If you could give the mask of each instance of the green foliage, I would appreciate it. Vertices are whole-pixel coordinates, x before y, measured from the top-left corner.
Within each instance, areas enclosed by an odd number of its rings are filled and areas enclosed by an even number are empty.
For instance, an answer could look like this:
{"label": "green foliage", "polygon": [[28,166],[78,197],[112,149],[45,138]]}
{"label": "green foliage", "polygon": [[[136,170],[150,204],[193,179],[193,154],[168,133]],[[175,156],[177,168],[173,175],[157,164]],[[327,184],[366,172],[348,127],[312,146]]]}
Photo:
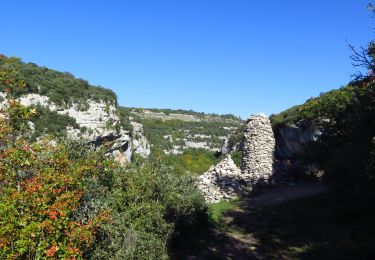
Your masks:
{"label": "green foliage", "polygon": [[84,158],[76,159],[71,158],[66,146],[61,143],[54,144],[53,140],[46,139],[36,143],[30,143],[22,138],[16,130],[7,122],[17,120],[18,116],[7,112],[13,110],[14,103],[19,108],[19,103],[10,102],[8,110],[6,111],[7,119],[0,119],[0,227],[0,259],[38,259],[50,257],[57,258],[82,258],[84,251],[88,250],[92,244],[96,230],[107,218],[108,214],[104,211],[99,211],[92,215],[81,219],[75,218],[75,213],[82,204],[82,198],[85,192],[85,179],[96,179],[111,167],[111,163],[105,158],[103,153],[87,153]]}
{"label": "green foliage", "polygon": [[221,202],[210,205],[210,217],[213,222],[214,223],[219,226],[223,223],[221,223],[221,219],[225,213],[231,210],[232,210],[238,206],[238,200],[233,200],[229,201],[221,201]]}
{"label": "green foliage", "polygon": [[245,124],[244,122],[243,124],[241,124],[235,132],[235,133],[231,135],[228,141],[228,146],[230,150],[235,150],[235,149],[237,145],[241,146],[243,141],[243,136]]}
{"label": "green foliage", "polygon": [[[40,67],[32,63],[24,63],[19,59],[2,56],[0,59],[0,70],[5,69],[7,70],[16,68],[20,77],[25,83],[25,88],[19,88],[13,94],[17,97],[23,94],[32,93],[48,96],[52,102],[62,106],[68,106],[74,103],[80,104],[81,108],[85,109],[88,99],[91,99],[95,101],[103,101],[107,103],[111,103],[116,104],[116,96],[114,92],[110,90],[95,86],[91,86],[87,81],[75,78],[74,76],[69,73],[64,73],[49,69],[44,67]],[[6,91],[4,85],[0,84],[0,91],[2,92]]]}
{"label": "green foliage", "polygon": [[344,216],[348,219],[353,218],[358,212],[363,211],[369,213],[367,209],[369,201],[375,200],[375,182],[371,166],[371,159],[372,141],[375,131],[375,78],[370,76],[353,82],[347,86],[340,89],[331,91],[316,98],[308,100],[305,104],[295,107],[280,114],[272,116],[271,120],[275,128],[287,124],[294,124],[300,120],[311,121],[321,125],[324,130],[322,135],[319,141],[308,146],[304,161],[316,163],[326,172],[325,178],[342,196],[342,203],[347,205],[342,209],[346,209]]}
{"label": "green foliage", "polygon": [[113,191],[104,203],[112,209],[112,221],[104,225],[97,238],[96,247],[90,257],[94,259],[135,259],[167,259],[167,245],[171,239],[178,240],[181,235],[185,236],[207,220],[207,207],[201,195],[195,187],[193,179],[189,177],[179,177],[174,173],[172,168],[146,162],[140,165],[131,167],[116,175]]}
{"label": "green foliage", "polygon": [[306,101],[303,105],[295,106],[287,110],[276,115],[271,115],[270,118],[272,125],[275,127],[279,125],[291,125],[295,124],[299,121],[304,120],[312,120],[333,119],[336,114],[345,112],[356,100],[356,91],[360,90],[352,85],[348,85],[337,90],[333,90],[326,93],[322,93],[319,97],[310,99]]}
{"label": "green foliage", "polygon": [[120,120],[120,122],[116,125],[116,129],[118,132],[121,128],[130,132],[130,134],[132,133],[133,129],[129,118],[132,117],[134,117],[135,116],[131,114],[131,109],[123,107],[119,106],[121,107],[117,107],[117,114]]}
{"label": "green foliage", "polygon": [[205,172],[213,165],[217,164],[224,157],[216,155],[212,152],[207,150],[201,149],[188,149],[183,152],[183,154],[175,155],[161,155],[162,162],[167,165],[172,166],[178,174],[182,175],[188,173],[197,174],[201,174]]}
{"label": "green foliage", "polygon": [[43,106],[39,106],[35,108],[36,116],[31,119],[34,124],[34,131],[32,135],[32,139],[34,140],[38,137],[45,135],[51,135],[57,137],[66,137],[67,133],[66,127],[72,127],[78,129],[80,128],[75,119],[67,115],[58,114],[57,112],[51,111],[47,108],[41,107]]}
{"label": "green foliage", "polygon": [[234,151],[236,152],[232,152],[231,156],[233,160],[237,167],[240,167],[241,165],[242,155],[242,151]]}

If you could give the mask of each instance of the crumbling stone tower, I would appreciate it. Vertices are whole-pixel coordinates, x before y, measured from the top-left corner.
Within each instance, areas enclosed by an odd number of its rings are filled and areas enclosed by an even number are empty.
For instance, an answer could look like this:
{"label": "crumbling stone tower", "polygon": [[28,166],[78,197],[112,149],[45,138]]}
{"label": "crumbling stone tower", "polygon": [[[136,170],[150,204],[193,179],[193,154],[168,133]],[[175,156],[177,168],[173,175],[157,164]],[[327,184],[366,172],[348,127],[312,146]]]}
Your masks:
{"label": "crumbling stone tower", "polygon": [[244,178],[254,183],[261,181],[267,182],[273,173],[273,169],[275,145],[275,140],[274,135],[270,121],[265,115],[261,114],[252,115],[247,121],[244,131],[243,155],[241,165],[241,171]]}

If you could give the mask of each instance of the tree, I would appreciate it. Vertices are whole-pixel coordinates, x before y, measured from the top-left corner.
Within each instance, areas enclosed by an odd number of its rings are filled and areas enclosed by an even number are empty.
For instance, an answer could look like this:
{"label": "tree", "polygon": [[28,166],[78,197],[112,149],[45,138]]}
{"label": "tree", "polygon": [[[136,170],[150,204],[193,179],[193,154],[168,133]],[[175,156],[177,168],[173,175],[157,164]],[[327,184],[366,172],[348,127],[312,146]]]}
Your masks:
{"label": "tree", "polygon": [[[349,44],[349,48],[351,49],[352,53],[350,57],[352,61],[352,65],[355,67],[360,67],[364,68],[368,70],[368,75],[373,76],[375,75],[375,42],[374,40],[370,42],[366,48],[362,46],[358,49],[356,49],[353,45]],[[371,13],[372,15],[375,14],[375,6],[371,4],[369,4],[367,8]],[[354,75],[356,79],[360,79],[365,77],[362,73],[358,72]]]}

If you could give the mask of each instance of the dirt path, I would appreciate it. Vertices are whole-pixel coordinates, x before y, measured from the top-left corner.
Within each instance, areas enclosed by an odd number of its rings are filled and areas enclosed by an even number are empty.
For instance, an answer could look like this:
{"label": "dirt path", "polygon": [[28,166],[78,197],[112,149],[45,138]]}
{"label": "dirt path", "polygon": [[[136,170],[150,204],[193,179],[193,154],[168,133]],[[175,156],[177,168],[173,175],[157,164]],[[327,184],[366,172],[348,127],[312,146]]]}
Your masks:
{"label": "dirt path", "polygon": [[282,204],[287,202],[291,200],[297,199],[302,197],[311,196],[322,193],[328,191],[328,187],[325,184],[313,182],[314,183],[301,183],[278,186],[266,188],[253,197],[248,200],[248,203],[250,203],[254,206],[258,206],[262,207],[267,206],[273,206]]}
{"label": "dirt path", "polygon": [[263,188],[256,194],[250,198],[241,199],[232,210],[226,212],[222,218],[220,227],[214,228],[211,231],[204,239],[209,241],[205,249],[199,253],[199,255],[185,257],[185,259],[293,259],[290,248],[295,245],[290,242],[298,231],[298,227],[299,223],[293,218],[300,211],[306,215],[306,209],[302,207],[310,207],[303,202],[301,207],[293,205],[287,206],[300,198],[308,198],[328,191],[328,189],[324,184],[318,183],[301,183]]}

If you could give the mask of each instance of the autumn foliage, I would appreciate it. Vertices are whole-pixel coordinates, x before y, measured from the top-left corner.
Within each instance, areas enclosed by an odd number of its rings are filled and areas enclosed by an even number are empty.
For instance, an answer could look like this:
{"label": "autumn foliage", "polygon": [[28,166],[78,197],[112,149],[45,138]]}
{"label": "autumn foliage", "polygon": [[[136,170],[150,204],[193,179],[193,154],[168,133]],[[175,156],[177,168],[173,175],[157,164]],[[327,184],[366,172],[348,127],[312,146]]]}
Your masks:
{"label": "autumn foliage", "polygon": [[22,87],[23,81],[17,81],[17,74],[14,69],[0,71],[0,84],[9,86],[6,108],[1,111],[0,128],[0,259],[37,259],[50,257],[55,258],[75,259],[82,258],[84,253],[91,245],[99,225],[108,219],[108,211],[101,211],[94,215],[81,218],[75,217],[75,212],[80,208],[85,191],[84,183],[86,179],[96,178],[110,167],[111,163],[105,159],[99,161],[96,152],[88,153],[85,157],[78,159],[72,159],[65,145],[46,138],[33,143],[28,142],[22,135],[26,120],[33,116],[33,111],[24,107],[11,97],[11,90],[15,87]]}

